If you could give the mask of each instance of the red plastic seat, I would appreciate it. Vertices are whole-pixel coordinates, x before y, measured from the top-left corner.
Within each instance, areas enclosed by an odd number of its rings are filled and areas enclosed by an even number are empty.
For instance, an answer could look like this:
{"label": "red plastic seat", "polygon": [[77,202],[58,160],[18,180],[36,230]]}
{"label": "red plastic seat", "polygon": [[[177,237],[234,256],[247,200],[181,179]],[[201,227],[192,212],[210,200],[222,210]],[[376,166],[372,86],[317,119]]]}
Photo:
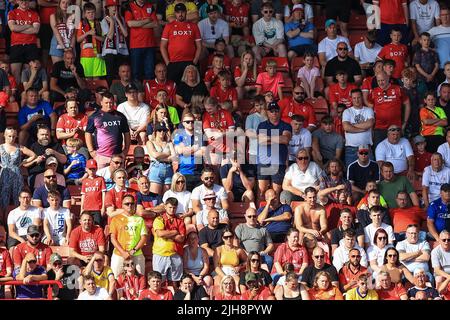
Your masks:
{"label": "red plastic seat", "polygon": [[364,37],[367,32],[361,31],[352,31],[354,32],[350,32],[349,37],[350,44],[352,48],[354,48],[356,44],[362,41],[364,41]]}
{"label": "red plastic seat", "polygon": [[309,98],[305,100],[312,105],[314,109],[316,116],[320,116],[320,118],[329,113],[328,103],[327,102],[325,98],[319,97],[320,98],[313,99]]}
{"label": "red plastic seat", "polygon": [[8,113],[18,113],[19,111],[19,106],[18,102],[11,102],[6,106],[5,111]]}

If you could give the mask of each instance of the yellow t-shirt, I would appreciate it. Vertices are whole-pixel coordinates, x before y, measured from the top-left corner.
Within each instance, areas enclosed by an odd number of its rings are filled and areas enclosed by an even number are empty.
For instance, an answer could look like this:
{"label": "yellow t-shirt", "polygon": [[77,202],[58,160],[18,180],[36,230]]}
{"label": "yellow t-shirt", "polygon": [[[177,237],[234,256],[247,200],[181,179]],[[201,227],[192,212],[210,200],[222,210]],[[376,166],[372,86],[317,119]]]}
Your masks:
{"label": "yellow t-shirt", "polygon": [[[148,234],[144,219],[138,215],[128,216],[122,214],[117,216],[113,217],[110,225],[110,234],[115,234],[117,241],[119,242],[123,249],[128,250],[126,251],[133,249],[140,241],[141,237]],[[141,249],[133,255],[136,256],[143,254]],[[120,255],[119,251],[116,249],[114,249],[114,254]]]}
{"label": "yellow t-shirt", "polygon": [[98,287],[101,287],[107,290],[109,290],[109,282],[108,277],[111,275],[115,276],[114,275],[111,268],[106,266],[105,266],[102,273],[98,274],[93,270],[91,273],[91,275],[95,278],[95,282]]}
{"label": "yellow t-shirt", "polygon": [[[175,2],[169,5],[166,9],[166,19],[170,16],[174,16],[175,14],[175,5],[179,3],[181,3],[181,1],[175,1]],[[189,14],[198,11],[198,9],[194,2],[188,1],[189,2],[184,2],[184,6],[185,5],[187,10],[187,14]]]}
{"label": "yellow t-shirt", "polygon": [[345,296],[346,296],[346,300],[378,300],[378,295],[376,291],[371,289],[369,289],[366,296],[364,297],[363,297],[357,292],[357,288],[355,288],[348,290]]}
{"label": "yellow t-shirt", "polygon": [[157,236],[156,231],[157,230],[165,230],[164,219],[160,216],[159,216],[154,220],[153,225],[153,227],[154,241],[152,249],[153,253],[162,256],[171,256],[175,254],[176,252],[176,242],[170,239],[165,239]]}

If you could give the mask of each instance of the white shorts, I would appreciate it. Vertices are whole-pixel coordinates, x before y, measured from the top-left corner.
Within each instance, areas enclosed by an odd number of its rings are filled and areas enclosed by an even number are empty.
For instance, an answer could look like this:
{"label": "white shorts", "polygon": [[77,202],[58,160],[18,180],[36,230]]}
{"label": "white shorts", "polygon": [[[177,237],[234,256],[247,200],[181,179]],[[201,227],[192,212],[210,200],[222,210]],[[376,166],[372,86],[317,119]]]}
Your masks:
{"label": "white shorts", "polygon": [[[170,256],[162,256],[155,254],[153,254],[152,262],[153,270],[161,273],[163,277],[163,281],[167,279],[173,281],[180,281],[183,274],[183,261],[181,257],[177,254]],[[168,272],[170,268],[170,274]]]}
{"label": "white shorts", "polygon": [[[123,269],[124,258],[121,256],[113,253],[111,259],[111,268],[113,272],[115,278],[117,279],[121,273],[122,273]],[[145,259],[144,255],[140,254],[142,255],[134,256],[132,258],[133,262],[135,263],[136,269],[141,275],[145,275]]]}

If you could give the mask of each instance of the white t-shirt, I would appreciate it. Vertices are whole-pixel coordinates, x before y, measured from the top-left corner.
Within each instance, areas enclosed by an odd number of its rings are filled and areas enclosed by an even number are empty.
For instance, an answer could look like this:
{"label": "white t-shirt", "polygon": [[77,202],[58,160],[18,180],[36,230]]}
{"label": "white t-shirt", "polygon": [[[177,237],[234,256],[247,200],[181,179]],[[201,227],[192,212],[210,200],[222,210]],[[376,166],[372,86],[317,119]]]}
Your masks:
{"label": "white t-shirt", "polygon": [[283,23],[279,20],[273,18],[268,22],[261,18],[253,24],[252,31],[256,44],[259,45],[265,42],[272,44],[276,41],[280,39],[284,39],[284,30]]}
{"label": "white t-shirt", "polygon": [[429,187],[428,192],[429,202],[434,201],[440,197],[440,190],[441,186],[445,183],[450,183],[450,168],[443,166],[442,170],[438,172],[434,171],[431,166],[426,166],[423,173],[422,182],[422,186]]}
{"label": "white t-shirt", "polygon": [[179,192],[174,192],[171,190],[167,190],[164,194],[162,199],[164,203],[168,198],[172,197],[177,199],[178,200],[178,204],[176,213],[179,214],[184,214],[188,209],[192,208],[191,196],[191,192],[187,191]]}
{"label": "white t-shirt", "polygon": [[337,51],[336,53],[337,46],[339,42],[345,42],[347,45],[350,53],[352,49],[349,41],[348,38],[341,36],[338,35],[336,39],[330,39],[326,37],[319,42],[318,49],[318,53],[325,53],[326,59],[327,62],[333,58],[337,56]]}
{"label": "white t-shirt", "polygon": [[94,295],[90,295],[86,290],[82,292],[79,296],[77,300],[105,300],[110,297],[109,296],[108,292],[105,288],[101,287],[97,287],[96,292],[95,291]]}
{"label": "white t-shirt", "polygon": [[288,146],[289,154],[289,160],[291,161],[295,161],[296,156],[299,149],[304,148],[310,148],[312,144],[312,136],[309,130],[305,129],[306,128],[301,128],[299,133],[297,134],[293,134]]}
{"label": "white t-shirt", "polygon": [[124,114],[128,121],[128,126],[129,124],[130,129],[135,130],[140,126],[147,123],[147,119],[150,113],[150,109],[148,105],[144,103],[139,103],[138,107],[129,106],[128,100],[118,105],[117,111],[118,111]]}
{"label": "white t-shirt", "polygon": [[391,162],[394,167],[394,173],[400,173],[408,169],[407,157],[413,156],[413,151],[411,146],[408,140],[404,138],[400,138],[399,142],[397,144],[393,144],[389,143],[387,138],[377,145],[375,152],[376,160],[379,161]]}
{"label": "white t-shirt", "polygon": [[375,246],[374,239],[375,234],[378,229],[383,229],[387,232],[388,236],[388,243],[392,243],[395,239],[395,238],[392,226],[389,225],[382,222],[380,227],[375,227],[372,223],[364,227],[365,243],[369,243],[371,245]]}
{"label": "white t-shirt", "polygon": [[450,147],[448,143],[446,142],[445,142],[438,147],[437,152],[439,152],[442,156],[446,167],[450,168]]}
{"label": "white t-shirt", "polygon": [[447,252],[442,249],[441,245],[439,245],[433,249],[431,253],[431,260],[433,269],[440,266],[443,271],[449,274],[450,272],[450,251]]}
{"label": "white t-shirt", "polygon": [[[340,244],[338,248],[334,251],[332,263],[335,268],[339,272],[345,263],[349,261],[349,252],[350,250],[346,248],[343,244]],[[368,267],[368,262],[366,253],[364,249],[359,246],[360,245],[355,244],[354,247],[355,248],[359,250],[361,257],[360,264],[365,267]]]}
{"label": "white t-shirt", "polygon": [[[202,205],[202,209],[205,209],[205,204],[203,198],[207,192],[207,191],[211,191],[206,188],[204,184],[194,188],[192,192],[191,199],[192,200],[199,200]],[[215,207],[218,209],[222,209],[221,200],[229,199],[228,198],[228,196],[225,190],[222,186],[215,184],[213,186],[213,190],[216,195],[216,203]]]}
{"label": "white t-shirt", "polygon": [[435,24],[435,19],[440,19],[440,8],[438,2],[434,0],[428,0],[424,6],[419,0],[414,0],[409,5],[410,19],[416,21],[417,27],[417,31],[419,35],[423,32],[428,32]]}
{"label": "white t-shirt", "polygon": [[297,78],[304,77],[309,84],[312,84],[312,82],[314,79],[314,77],[320,77],[320,72],[318,68],[313,66],[311,69],[308,69],[305,65],[298,70]]}
{"label": "white t-shirt", "polygon": [[292,164],[288,169],[286,173],[284,178],[291,180],[291,184],[294,188],[298,189],[303,192],[307,187],[311,187],[318,184],[320,177],[324,174],[322,170],[315,162],[311,161],[308,167],[305,172],[301,171],[296,163]]}
{"label": "white t-shirt", "polygon": [[367,48],[364,42],[365,41],[363,41],[356,44],[354,53],[355,57],[359,59],[359,63],[361,64],[368,63],[374,63],[376,60],[378,53],[381,51],[382,47],[377,43],[374,44],[373,48]]}
{"label": "white t-shirt", "polygon": [[41,209],[33,206],[29,206],[28,210],[23,210],[18,207],[13,210],[8,214],[7,223],[8,225],[13,224],[15,225],[16,232],[19,236],[23,236],[27,235],[27,230],[28,226],[32,225],[34,219],[43,219],[43,215]]}
{"label": "white t-shirt", "polygon": [[[205,209],[203,209],[203,210],[197,213],[196,216],[196,224],[201,224],[205,226],[205,228],[208,224],[208,214],[209,210]],[[226,211],[221,209],[219,211],[218,209],[219,217],[219,221],[221,221],[225,219],[228,219],[228,215]]]}
{"label": "white t-shirt", "polygon": [[370,261],[375,260],[377,260],[377,264],[378,266],[382,266],[384,263],[384,257],[386,250],[393,246],[389,244],[384,247],[385,248],[380,249],[379,247],[375,245],[371,245],[367,250],[367,254],[369,263],[370,265]]}
{"label": "white t-shirt", "polygon": [[449,83],[449,79],[446,78],[443,82],[438,85],[437,89],[437,93],[436,93],[439,98],[440,95],[440,90],[441,86],[445,83]]}
{"label": "white t-shirt", "polygon": [[205,18],[198,23],[199,28],[202,40],[209,44],[214,44],[216,39],[222,38],[229,37],[229,27],[228,23],[224,20],[219,18],[214,25],[214,35],[212,32],[212,25],[209,18]]}
{"label": "white t-shirt", "polygon": [[[416,252],[420,250],[429,252],[430,254],[431,249],[429,243],[426,241],[416,242],[418,243],[414,244],[409,243],[407,239],[397,243],[396,248],[400,253],[404,252],[405,253],[409,253]],[[421,268],[425,270],[424,271],[428,272],[429,270],[428,262],[403,261],[401,261],[408,269],[411,272],[415,272],[413,271],[417,268]]]}
{"label": "white t-shirt", "polygon": [[[312,6],[306,3],[303,3],[304,9],[304,16],[306,20],[310,20],[310,19],[314,18],[314,16]],[[285,5],[284,11],[284,15],[285,17],[289,17],[291,15],[291,11],[288,5]]]}
{"label": "white t-shirt", "polygon": [[[344,110],[342,117],[342,122],[349,122],[351,125],[361,123],[374,118],[374,113],[372,108],[364,107],[357,109],[359,108],[351,107]],[[372,145],[372,129],[368,129],[367,131],[363,132],[355,133],[345,132],[345,136],[346,146],[357,147],[364,144]]]}
{"label": "white t-shirt", "polygon": [[44,218],[48,220],[48,224],[50,233],[52,237],[55,242],[60,243],[63,238],[64,240],[64,235],[66,220],[69,220],[71,217],[69,209],[61,207],[56,211],[48,207],[43,210]]}

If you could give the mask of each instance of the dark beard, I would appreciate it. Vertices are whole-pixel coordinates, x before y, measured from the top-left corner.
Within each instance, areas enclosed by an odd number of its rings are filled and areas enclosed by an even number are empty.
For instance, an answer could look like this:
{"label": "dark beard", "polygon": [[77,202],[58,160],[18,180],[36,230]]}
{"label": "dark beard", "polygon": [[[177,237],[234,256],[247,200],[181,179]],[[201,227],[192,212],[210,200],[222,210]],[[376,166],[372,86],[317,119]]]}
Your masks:
{"label": "dark beard", "polygon": [[303,98],[298,97],[300,98],[294,98],[295,101],[299,103],[303,103],[305,99],[302,97]]}
{"label": "dark beard", "polygon": [[56,181],[55,183],[52,182],[51,184],[47,186],[50,193],[50,191],[58,191],[57,189],[57,185]]}

